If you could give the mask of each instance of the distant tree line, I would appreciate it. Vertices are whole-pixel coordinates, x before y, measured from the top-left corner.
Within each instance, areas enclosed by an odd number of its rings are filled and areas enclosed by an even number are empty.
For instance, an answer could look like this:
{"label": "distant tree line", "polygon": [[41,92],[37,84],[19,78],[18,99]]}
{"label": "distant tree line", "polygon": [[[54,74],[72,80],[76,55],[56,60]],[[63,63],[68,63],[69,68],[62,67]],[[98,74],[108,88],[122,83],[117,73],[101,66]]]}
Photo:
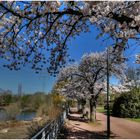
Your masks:
{"label": "distant tree line", "polygon": [[61,112],[63,104],[64,104],[63,99],[61,96],[55,93],[46,94],[42,92],[37,92],[33,94],[28,94],[21,96],[11,94],[7,93],[4,93],[0,95],[0,104],[1,108],[4,108],[11,117],[9,117],[13,119],[17,116],[16,115],[22,112],[31,111],[36,112],[36,115],[39,116],[51,116],[51,118],[55,117],[57,115]]}

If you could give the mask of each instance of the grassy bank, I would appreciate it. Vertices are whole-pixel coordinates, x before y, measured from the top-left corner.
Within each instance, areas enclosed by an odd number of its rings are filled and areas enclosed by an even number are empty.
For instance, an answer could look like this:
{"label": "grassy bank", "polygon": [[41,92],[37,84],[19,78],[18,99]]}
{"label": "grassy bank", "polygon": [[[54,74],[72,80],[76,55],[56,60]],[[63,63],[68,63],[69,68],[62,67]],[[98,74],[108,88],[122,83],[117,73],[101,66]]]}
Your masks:
{"label": "grassy bank", "polygon": [[127,118],[127,119],[135,122],[139,122],[140,124],[140,118]]}
{"label": "grassy bank", "polygon": [[[97,108],[97,112],[102,113],[106,113],[106,111],[103,106],[98,106]],[[125,118],[128,120],[140,123],[140,118]]]}
{"label": "grassy bank", "polygon": [[97,112],[101,113],[105,113],[105,110],[103,106],[98,106],[96,110]]}
{"label": "grassy bank", "polygon": [[40,130],[49,120],[50,119],[46,117],[44,118],[39,117],[35,120],[31,121],[12,121],[14,120],[10,121],[0,122],[0,139],[10,139],[8,138],[13,139],[28,139],[30,138]]}
{"label": "grassy bank", "polygon": [[[25,95],[20,97],[13,95],[1,95],[0,98],[1,103],[0,106],[4,107],[6,114],[8,118],[8,121],[0,121],[0,139],[10,139],[8,138],[15,139],[26,139],[30,138],[35,134],[42,128],[46,125],[47,122],[52,120],[56,119],[58,115],[60,115],[62,108],[63,102],[61,96],[58,96],[60,95],[53,93],[54,94],[49,94],[39,93],[40,92],[30,95]],[[18,121],[16,120],[16,116],[20,114],[23,111],[32,111],[36,112],[36,117],[31,121]],[[5,99],[4,101],[1,99]]]}

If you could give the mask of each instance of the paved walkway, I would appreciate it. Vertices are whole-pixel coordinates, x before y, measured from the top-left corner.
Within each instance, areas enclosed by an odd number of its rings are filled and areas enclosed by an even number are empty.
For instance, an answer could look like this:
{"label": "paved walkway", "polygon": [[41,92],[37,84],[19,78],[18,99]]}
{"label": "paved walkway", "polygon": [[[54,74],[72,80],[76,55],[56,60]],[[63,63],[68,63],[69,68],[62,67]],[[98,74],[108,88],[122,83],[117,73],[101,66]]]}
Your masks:
{"label": "paved walkway", "polygon": [[[87,122],[83,119],[82,119],[80,114],[75,113],[71,113],[73,114],[70,114],[69,120],[66,121],[67,137],[65,138],[72,139],[91,139],[106,138],[106,115],[105,115],[101,113],[97,113],[97,123],[95,124]],[[121,118],[111,117],[111,138],[121,139],[125,138],[126,139],[140,139],[140,123],[134,122]]]}

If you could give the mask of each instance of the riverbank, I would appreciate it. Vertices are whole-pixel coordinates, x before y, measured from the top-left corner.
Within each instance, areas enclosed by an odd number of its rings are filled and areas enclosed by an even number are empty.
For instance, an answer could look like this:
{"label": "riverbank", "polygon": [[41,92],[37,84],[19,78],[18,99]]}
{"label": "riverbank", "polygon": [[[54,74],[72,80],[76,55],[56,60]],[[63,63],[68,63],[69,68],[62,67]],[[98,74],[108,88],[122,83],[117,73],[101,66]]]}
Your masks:
{"label": "riverbank", "polygon": [[38,118],[34,118],[33,121],[10,121],[0,122],[0,139],[27,139],[31,138],[34,134],[40,130],[49,120],[49,118],[47,117],[36,117]]}

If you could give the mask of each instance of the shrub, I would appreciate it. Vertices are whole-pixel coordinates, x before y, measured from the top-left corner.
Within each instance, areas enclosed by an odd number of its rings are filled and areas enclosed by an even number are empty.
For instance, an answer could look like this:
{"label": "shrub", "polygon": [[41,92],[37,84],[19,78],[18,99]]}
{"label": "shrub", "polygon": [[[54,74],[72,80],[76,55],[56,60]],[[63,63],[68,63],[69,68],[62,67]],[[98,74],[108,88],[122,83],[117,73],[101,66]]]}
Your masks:
{"label": "shrub", "polygon": [[31,95],[23,95],[20,99],[20,104],[22,109],[23,109],[29,106],[29,105],[31,101]]}
{"label": "shrub", "polygon": [[48,113],[49,109],[49,105],[48,107],[47,103],[42,104],[38,109],[37,112],[37,116],[42,116],[50,114]]}
{"label": "shrub", "polygon": [[8,104],[12,103],[12,95],[8,93],[2,93],[4,94],[0,95],[0,105],[3,106],[10,105]]}
{"label": "shrub", "polygon": [[53,103],[55,107],[62,107],[63,106],[65,102],[63,101],[65,101],[63,96],[60,95],[56,93],[53,93],[52,96]]}
{"label": "shrub", "polygon": [[20,110],[21,111],[18,103],[14,103],[10,104],[7,108],[6,106],[6,112],[9,119],[14,120],[15,120],[17,115],[20,114]]}
{"label": "shrub", "polygon": [[114,116],[123,117],[136,118],[140,118],[140,94],[139,90],[132,90],[132,91],[127,93],[123,93],[121,96],[116,99],[113,105],[113,107],[112,112]]}
{"label": "shrub", "polygon": [[104,94],[100,94],[97,100],[97,104],[100,106],[103,106],[105,101],[106,95]]}
{"label": "shrub", "polygon": [[45,102],[42,102],[42,103],[37,110],[37,116],[44,117],[42,116],[47,116],[50,118],[48,119],[52,119],[51,120],[56,118],[60,113],[61,112],[61,108],[56,105],[58,104],[54,104],[54,99],[52,95],[47,95],[47,98]]}
{"label": "shrub", "polygon": [[32,110],[36,111],[40,106],[46,102],[46,95],[42,93],[38,92],[39,93],[36,93],[33,95],[29,97],[29,101],[28,106],[30,109],[31,110]]}

